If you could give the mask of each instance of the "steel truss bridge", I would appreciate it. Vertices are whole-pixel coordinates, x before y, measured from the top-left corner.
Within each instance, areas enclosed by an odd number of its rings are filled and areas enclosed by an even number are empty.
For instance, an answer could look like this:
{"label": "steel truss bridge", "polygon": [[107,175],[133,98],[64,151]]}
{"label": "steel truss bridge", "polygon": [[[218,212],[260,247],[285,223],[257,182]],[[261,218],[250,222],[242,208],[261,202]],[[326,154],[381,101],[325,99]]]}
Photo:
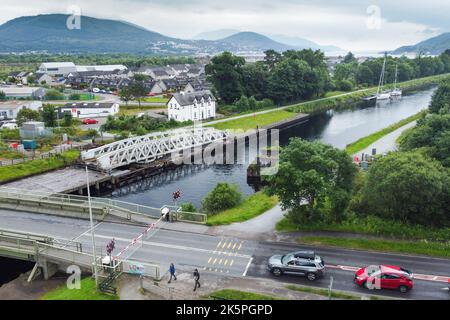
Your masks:
{"label": "steel truss bridge", "polygon": [[187,129],[180,129],[163,132],[152,133],[142,136],[138,136],[119,141],[86,151],[82,152],[81,157],[83,161],[93,164],[102,170],[109,171],[127,165],[134,163],[150,163],[161,157],[190,148],[203,146],[213,142],[225,140],[230,135],[226,132],[217,130],[213,128],[191,128]]}

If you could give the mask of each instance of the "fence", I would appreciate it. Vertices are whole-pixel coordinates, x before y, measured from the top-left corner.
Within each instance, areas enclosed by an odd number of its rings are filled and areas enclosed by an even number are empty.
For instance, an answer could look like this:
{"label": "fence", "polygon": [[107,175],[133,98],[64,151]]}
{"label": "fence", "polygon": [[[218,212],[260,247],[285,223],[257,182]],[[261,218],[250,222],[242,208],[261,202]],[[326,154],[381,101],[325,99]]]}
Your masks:
{"label": "fence", "polygon": [[[20,200],[28,202],[46,203],[56,205],[88,208],[88,197],[84,196],[56,193],[52,194],[31,190],[8,188],[4,187],[0,189],[0,202],[3,197],[3,201]],[[115,215],[128,220],[147,223],[147,218],[160,218],[162,208],[155,208],[108,198],[91,197],[91,208]],[[181,211],[179,207],[167,206],[174,212],[176,221],[180,221],[194,223],[205,224],[207,220],[206,214],[198,213],[190,213]]]}

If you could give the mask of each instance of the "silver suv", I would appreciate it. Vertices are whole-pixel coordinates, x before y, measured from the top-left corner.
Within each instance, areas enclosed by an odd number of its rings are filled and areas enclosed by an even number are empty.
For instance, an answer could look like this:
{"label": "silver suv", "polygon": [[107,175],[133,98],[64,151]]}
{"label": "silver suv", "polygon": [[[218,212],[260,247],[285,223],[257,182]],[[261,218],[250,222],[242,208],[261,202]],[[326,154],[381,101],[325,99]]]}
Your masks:
{"label": "silver suv", "polygon": [[300,251],[282,255],[274,255],[269,259],[267,269],[276,276],[280,276],[284,274],[289,274],[306,276],[308,280],[313,281],[322,276],[325,271],[325,264],[322,258],[314,253],[313,251]]}

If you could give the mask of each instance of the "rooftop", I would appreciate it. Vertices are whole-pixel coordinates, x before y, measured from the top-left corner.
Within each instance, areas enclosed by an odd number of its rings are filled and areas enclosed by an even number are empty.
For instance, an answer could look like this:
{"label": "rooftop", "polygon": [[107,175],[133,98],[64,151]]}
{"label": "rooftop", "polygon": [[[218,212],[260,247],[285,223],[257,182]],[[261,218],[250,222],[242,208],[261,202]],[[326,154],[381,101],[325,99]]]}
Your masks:
{"label": "rooftop", "polygon": [[211,98],[212,101],[215,101],[215,98],[211,92],[212,91],[206,90],[202,90],[204,91],[197,91],[190,93],[175,93],[173,96],[181,106],[191,105],[193,104],[195,99],[199,102],[202,98],[206,100],[210,98]]}

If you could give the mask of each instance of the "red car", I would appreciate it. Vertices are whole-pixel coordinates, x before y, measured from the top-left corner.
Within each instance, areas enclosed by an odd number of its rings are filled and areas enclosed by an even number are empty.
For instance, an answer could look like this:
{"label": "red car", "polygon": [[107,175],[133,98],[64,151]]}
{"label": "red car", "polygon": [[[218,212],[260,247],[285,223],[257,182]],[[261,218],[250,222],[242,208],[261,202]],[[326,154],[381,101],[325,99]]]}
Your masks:
{"label": "red car", "polygon": [[82,122],[84,124],[97,124],[98,122],[98,120],[87,118],[89,119],[83,119]]}
{"label": "red car", "polygon": [[357,285],[371,289],[396,289],[403,293],[404,293],[413,288],[413,276],[411,272],[402,268],[394,266],[379,265],[381,266],[370,266],[360,269],[356,272],[354,280]]}

